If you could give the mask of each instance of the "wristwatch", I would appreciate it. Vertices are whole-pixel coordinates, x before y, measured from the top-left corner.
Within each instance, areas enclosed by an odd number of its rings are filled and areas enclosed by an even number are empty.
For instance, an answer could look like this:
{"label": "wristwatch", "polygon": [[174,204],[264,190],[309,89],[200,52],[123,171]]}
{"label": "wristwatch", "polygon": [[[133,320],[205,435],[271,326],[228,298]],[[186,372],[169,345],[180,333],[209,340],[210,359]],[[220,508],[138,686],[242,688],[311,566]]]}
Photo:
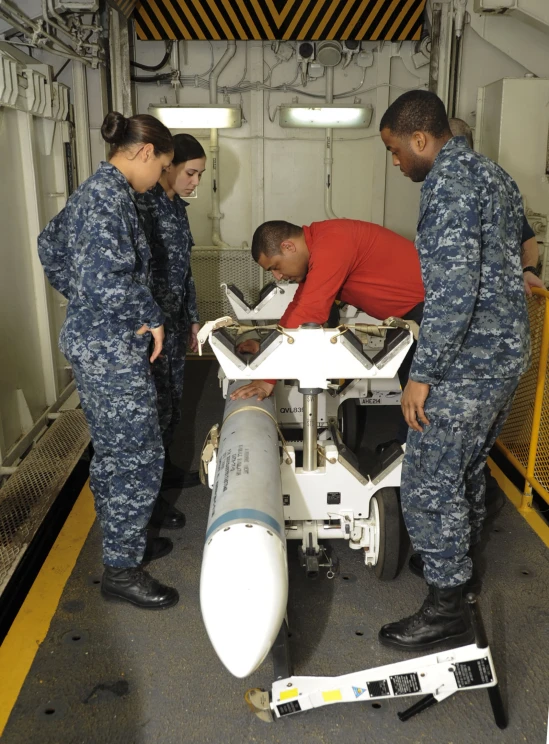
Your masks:
{"label": "wristwatch", "polygon": [[527,266],[522,268],[523,272],[523,273],[528,271],[529,272],[533,273],[538,278],[540,273],[537,267],[533,266]]}

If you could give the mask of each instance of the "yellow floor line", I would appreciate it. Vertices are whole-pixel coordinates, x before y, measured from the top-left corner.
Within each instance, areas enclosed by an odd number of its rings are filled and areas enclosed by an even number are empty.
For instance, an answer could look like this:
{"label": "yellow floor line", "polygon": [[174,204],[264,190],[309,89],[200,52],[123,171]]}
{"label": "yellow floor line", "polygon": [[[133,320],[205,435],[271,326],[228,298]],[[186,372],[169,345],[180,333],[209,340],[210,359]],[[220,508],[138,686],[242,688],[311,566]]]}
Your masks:
{"label": "yellow floor line", "polygon": [[87,483],[79,496],[33,584],[0,648],[0,667],[2,679],[0,686],[0,737],[3,732],[37,652],[47,633],[52,619],[55,613],[64,588],[69,578],[95,518],[93,498]]}
{"label": "yellow floor line", "polygon": [[540,514],[533,508],[529,507],[525,508],[521,508],[522,498],[522,492],[512,483],[491,458],[488,458],[488,464],[493,475],[500,487],[529,525],[537,534],[547,547],[549,547],[549,526]]}

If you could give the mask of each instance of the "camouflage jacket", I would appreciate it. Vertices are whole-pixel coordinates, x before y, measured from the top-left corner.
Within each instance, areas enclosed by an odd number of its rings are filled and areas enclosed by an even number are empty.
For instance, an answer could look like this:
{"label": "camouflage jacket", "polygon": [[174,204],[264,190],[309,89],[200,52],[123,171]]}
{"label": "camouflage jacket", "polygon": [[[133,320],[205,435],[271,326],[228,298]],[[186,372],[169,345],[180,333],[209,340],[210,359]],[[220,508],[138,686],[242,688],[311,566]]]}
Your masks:
{"label": "camouflage jacket", "polygon": [[470,378],[503,378],[520,376],[529,365],[530,351],[529,325],[521,267],[521,240],[523,209],[520,193],[512,178],[497,164],[468,148],[465,137],[456,137],[447,142],[438,155],[422,187],[416,246],[419,254],[426,297],[424,314],[410,376],[413,380],[433,384],[443,379]]}
{"label": "camouflage jacket", "polygon": [[52,286],[68,299],[67,319],[76,318],[83,328],[99,327],[106,323],[122,324],[137,330],[144,324],[153,328],[163,324],[164,316],[151,291],[149,273],[150,251],[135,203],[135,192],[120,171],[110,163],[102,162],[96,172],[72,194],[63,210],[51,220],[38,238],[38,251],[45,272]]}
{"label": "camouflage jacket", "polygon": [[191,252],[193,242],[186,210],[187,203],[176,194],[171,201],[161,185],[157,184],[152,190],[138,196],[138,204],[152,252],[151,266],[154,296],[166,316],[167,327],[176,330],[191,323],[199,323],[195,286],[191,268]]}

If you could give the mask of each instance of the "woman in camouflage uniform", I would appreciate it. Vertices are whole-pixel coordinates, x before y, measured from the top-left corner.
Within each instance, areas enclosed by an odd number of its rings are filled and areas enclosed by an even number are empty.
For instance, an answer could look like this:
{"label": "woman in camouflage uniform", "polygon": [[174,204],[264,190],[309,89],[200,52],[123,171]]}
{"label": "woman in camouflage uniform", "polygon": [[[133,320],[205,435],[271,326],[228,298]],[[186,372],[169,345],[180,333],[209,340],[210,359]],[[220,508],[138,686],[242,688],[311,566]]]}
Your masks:
{"label": "woman in camouflage uniform", "polygon": [[[172,463],[169,450],[179,420],[187,345],[196,352],[199,326],[195,287],[190,263],[193,241],[186,212],[187,203],[183,200],[195,190],[205,169],[206,156],[201,144],[190,134],[179,134],[174,137],[174,157],[171,166],[162,175],[158,184],[148,192],[139,196],[138,202],[143,218],[152,253],[151,265],[154,297],[165,315],[165,339],[163,353],[152,368],[157,392],[159,418],[166,455],[161,491],[198,485],[199,481],[197,471],[186,472]],[[153,513],[152,525],[176,529],[184,526],[185,520],[181,512],[168,504],[160,495]]]}
{"label": "woman in camouflage uniform", "polygon": [[149,271],[150,251],[135,204],[136,193],[151,189],[173,158],[173,141],[169,130],[152,116],[138,115],[128,119],[116,112],[108,114],[102,126],[102,136],[111,146],[110,162],[102,162],[96,172],[72,194],[63,210],[48,225],[38,238],[39,255],[49,281],[68,300],[66,318],[60,336],[60,347],[71,364],[81,403],[89,426],[95,453],[90,468],[90,484],[103,534],[103,595],[128,601],[142,608],[164,608],[177,604],[178,592],[154,580],[141,566],[142,562],[168,553],[172,542],[158,537],[146,546],[146,530],[160,485],[165,460],[156,406],[156,397],[150,363],[157,359],[162,348],[164,314],[151,293]]}

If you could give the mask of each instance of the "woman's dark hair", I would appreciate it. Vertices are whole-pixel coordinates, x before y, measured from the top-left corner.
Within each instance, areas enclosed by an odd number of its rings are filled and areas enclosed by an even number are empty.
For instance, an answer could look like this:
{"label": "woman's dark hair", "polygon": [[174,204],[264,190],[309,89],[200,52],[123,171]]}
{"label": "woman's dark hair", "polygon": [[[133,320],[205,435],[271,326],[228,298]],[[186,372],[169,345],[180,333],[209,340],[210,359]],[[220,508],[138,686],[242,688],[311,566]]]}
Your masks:
{"label": "woman's dark hair", "polygon": [[118,151],[139,144],[153,144],[155,156],[172,152],[174,148],[173,138],[168,128],[153,116],[145,114],[137,115],[127,118],[118,112],[110,112],[104,119],[101,129],[101,133],[104,140],[111,145],[111,157]]}
{"label": "woman's dark hair", "polygon": [[187,161],[205,157],[207,156],[202,146],[195,137],[186,133],[182,134],[178,134],[173,137],[174,149],[173,165],[178,165]]}

